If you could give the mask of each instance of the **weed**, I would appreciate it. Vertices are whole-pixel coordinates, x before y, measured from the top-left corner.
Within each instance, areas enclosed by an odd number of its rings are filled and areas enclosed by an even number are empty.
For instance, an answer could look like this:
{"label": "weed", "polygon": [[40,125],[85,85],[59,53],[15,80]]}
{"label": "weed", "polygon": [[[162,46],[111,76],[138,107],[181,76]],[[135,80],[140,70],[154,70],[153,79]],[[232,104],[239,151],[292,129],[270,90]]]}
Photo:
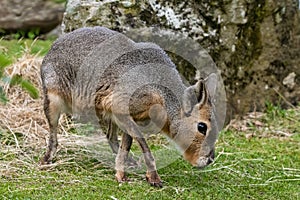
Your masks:
{"label": "weed", "polygon": [[277,117],[285,117],[286,113],[287,112],[283,109],[282,109],[280,105],[275,105],[270,102],[266,102],[266,112],[268,116],[271,120],[275,119]]}

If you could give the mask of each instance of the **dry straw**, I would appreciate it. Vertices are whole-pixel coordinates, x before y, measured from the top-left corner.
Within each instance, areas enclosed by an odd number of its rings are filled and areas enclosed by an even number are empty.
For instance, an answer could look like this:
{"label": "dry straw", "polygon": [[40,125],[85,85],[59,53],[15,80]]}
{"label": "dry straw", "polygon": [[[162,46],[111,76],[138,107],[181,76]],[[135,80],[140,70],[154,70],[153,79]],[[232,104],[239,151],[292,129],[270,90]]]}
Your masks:
{"label": "dry straw", "polygon": [[[5,83],[4,87],[4,91],[5,91],[9,100],[5,105],[1,105],[0,110],[0,128],[8,130],[13,134],[17,133],[21,134],[25,137],[28,142],[33,143],[43,143],[44,138],[46,135],[48,130],[46,120],[43,113],[43,101],[42,97],[37,99],[32,99],[28,93],[18,86],[13,86],[11,87],[9,83]],[[15,75],[21,76],[25,80],[29,81],[38,88],[39,91],[41,91],[41,82],[39,73],[39,69],[42,61],[42,58],[30,54],[26,50],[22,57],[17,60],[14,64],[5,68],[5,75],[10,78],[11,78]],[[16,143],[18,145],[17,137],[15,137]]]}
{"label": "dry straw", "polygon": [[[11,78],[16,75],[21,76],[23,80],[29,81],[40,91],[40,98],[34,99],[18,85],[11,86],[8,82],[1,82],[3,88],[9,101],[5,104],[0,104],[0,132],[2,132],[2,137],[0,133],[0,154],[2,150],[4,156],[12,154],[19,156],[28,154],[27,162],[33,164],[37,164],[36,160],[32,160],[32,156],[35,156],[38,151],[41,155],[46,145],[46,139],[48,136],[48,125],[43,110],[43,99],[40,75],[40,68],[42,61],[42,57],[30,54],[30,48],[26,47],[23,55],[19,58],[11,65],[5,68],[5,72],[4,73],[6,77]],[[61,134],[59,136],[60,142],[70,144],[77,139],[70,135],[70,137],[65,137],[68,135],[66,130],[70,129],[74,124],[70,123],[67,117],[63,116],[60,120]],[[4,138],[13,138],[13,145]],[[34,155],[30,155],[35,151]]]}
{"label": "dry straw", "polygon": [[[43,58],[39,56],[30,54],[30,48],[26,47],[23,55],[19,58],[11,65],[5,68],[5,76],[10,79],[15,76],[20,76],[24,80],[30,81],[38,90],[40,94],[38,99],[34,99],[24,90],[20,86],[16,85],[11,86],[8,82],[4,83],[3,87],[9,101],[4,105],[0,105],[0,128],[8,131],[12,134],[20,134],[24,137],[26,142],[30,143],[31,145],[44,146],[49,131],[48,126],[43,109],[43,98],[40,74],[40,68]],[[67,130],[74,128],[78,128],[79,124],[73,124],[67,116],[63,115],[60,120],[60,131],[64,136],[69,135]],[[18,144],[17,137],[14,136],[16,139],[15,143]]]}

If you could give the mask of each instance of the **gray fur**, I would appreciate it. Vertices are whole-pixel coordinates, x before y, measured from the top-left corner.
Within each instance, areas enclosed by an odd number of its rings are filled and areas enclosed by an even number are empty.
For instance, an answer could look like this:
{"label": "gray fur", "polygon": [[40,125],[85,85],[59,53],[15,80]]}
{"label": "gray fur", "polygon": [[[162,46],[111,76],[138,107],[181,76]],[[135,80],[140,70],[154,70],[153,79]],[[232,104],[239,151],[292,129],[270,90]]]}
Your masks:
{"label": "gray fur", "polygon": [[[116,161],[116,177],[118,181],[125,181],[124,163],[127,158],[133,137],[138,142],[144,154],[144,158],[148,169],[146,177],[149,183],[156,186],[161,186],[161,182],[156,170],[154,159],[138,125],[152,120],[155,125],[167,132],[167,136],[175,140],[186,152],[190,145],[196,145],[199,158],[197,162],[189,160],[192,164],[204,166],[213,158],[210,157],[217,134],[210,133],[211,103],[204,80],[199,80],[197,84],[188,88],[184,85],[174,64],[163,50],[158,46],[152,43],[136,43],[120,33],[102,27],[82,28],[63,36],[56,41],[44,59],[41,68],[41,74],[45,98],[45,112],[50,128],[50,137],[47,151],[41,163],[50,163],[56,151],[57,141],[57,121],[60,114],[64,112],[69,112],[74,114],[91,116],[100,119],[104,116],[110,116],[107,136],[113,151],[118,154]],[[196,126],[199,120],[208,124],[207,138],[213,139],[207,139],[198,133]],[[120,148],[117,140],[115,122],[123,131],[123,138]],[[194,144],[196,135],[206,144],[202,148],[199,142]],[[189,116],[185,116],[181,105],[188,107]],[[210,88],[214,88],[214,82],[212,77],[212,81],[208,80]],[[156,104],[162,107],[157,107],[150,108]]]}

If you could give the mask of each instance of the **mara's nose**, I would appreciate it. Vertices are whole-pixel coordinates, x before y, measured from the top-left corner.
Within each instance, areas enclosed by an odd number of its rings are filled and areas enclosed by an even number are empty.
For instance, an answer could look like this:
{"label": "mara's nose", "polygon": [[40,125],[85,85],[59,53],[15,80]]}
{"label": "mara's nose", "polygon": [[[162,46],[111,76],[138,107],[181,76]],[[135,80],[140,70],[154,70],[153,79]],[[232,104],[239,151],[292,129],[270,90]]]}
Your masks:
{"label": "mara's nose", "polygon": [[211,164],[214,160],[215,156],[215,154],[214,149],[210,151],[212,152],[209,153],[209,158],[207,162],[207,165]]}

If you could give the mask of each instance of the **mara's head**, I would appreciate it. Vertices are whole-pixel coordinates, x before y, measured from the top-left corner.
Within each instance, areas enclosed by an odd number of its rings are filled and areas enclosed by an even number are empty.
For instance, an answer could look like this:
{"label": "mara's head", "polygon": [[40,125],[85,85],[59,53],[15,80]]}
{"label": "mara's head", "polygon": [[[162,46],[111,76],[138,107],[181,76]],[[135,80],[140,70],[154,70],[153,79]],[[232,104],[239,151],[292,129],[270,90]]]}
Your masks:
{"label": "mara's head", "polygon": [[214,158],[214,148],[218,133],[215,128],[215,120],[213,115],[213,111],[212,100],[216,89],[217,81],[217,77],[215,74],[211,74],[205,79],[201,79],[194,85],[189,87],[185,90],[183,95],[182,102],[181,119],[177,125],[176,135],[174,139],[177,144],[181,149],[183,153],[184,158],[188,161],[194,166],[202,168],[213,162]]}

